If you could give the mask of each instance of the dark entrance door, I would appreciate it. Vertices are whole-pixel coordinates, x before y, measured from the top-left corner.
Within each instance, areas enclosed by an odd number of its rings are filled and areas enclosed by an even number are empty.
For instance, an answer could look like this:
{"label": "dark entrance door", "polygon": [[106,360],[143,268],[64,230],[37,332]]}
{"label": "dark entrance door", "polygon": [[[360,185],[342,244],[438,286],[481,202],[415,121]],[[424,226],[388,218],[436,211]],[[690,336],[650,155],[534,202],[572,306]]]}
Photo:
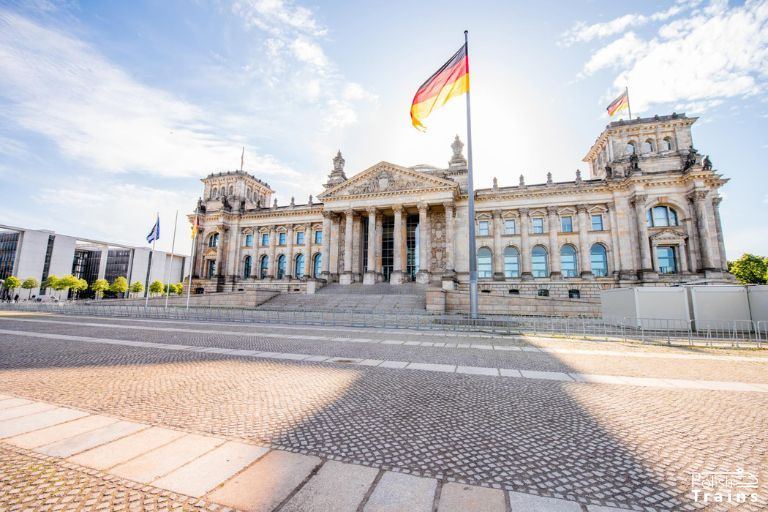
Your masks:
{"label": "dark entrance door", "polygon": [[393,267],[394,244],[394,240],[393,236],[394,232],[394,217],[384,216],[382,222],[382,268],[383,278],[385,282],[389,282]]}

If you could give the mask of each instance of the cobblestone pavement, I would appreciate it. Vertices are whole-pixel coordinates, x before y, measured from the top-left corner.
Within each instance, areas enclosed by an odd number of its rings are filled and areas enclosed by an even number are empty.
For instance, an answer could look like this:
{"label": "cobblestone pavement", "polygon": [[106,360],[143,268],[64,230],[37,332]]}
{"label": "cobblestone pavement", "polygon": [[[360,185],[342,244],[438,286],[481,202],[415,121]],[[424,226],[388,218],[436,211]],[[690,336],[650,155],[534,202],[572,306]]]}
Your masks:
{"label": "cobblestone pavement", "polygon": [[[157,425],[223,436],[331,459],[475,485],[494,486],[518,492],[638,510],[691,510],[703,507],[690,499],[691,471],[744,469],[759,474],[761,503],[741,505],[741,510],[761,510],[768,495],[768,432],[768,394],[515,379],[321,363],[250,359],[219,354],[130,347],[4,335],[0,340],[0,391]],[[272,336],[231,336],[221,332],[248,331],[248,326],[114,321],[102,318],[49,324],[0,320],[0,329],[8,329],[187,345],[267,350],[285,353],[317,353],[384,359],[483,366],[507,365],[534,370],[581,371],[585,368],[605,374],[764,382],[767,365],[757,360],[631,358],[634,347],[600,344],[600,350],[627,351],[628,357],[422,346],[349,342],[352,337],[438,343],[489,344],[488,338],[472,337],[453,338],[372,331],[340,332],[336,342],[331,329],[299,330],[269,326]],[[152,331],[81,325],[89,323],[195,329],[202,332]],[[492,344],[530,346],[525,340],[493,339]],[[658,350],[659,354],[709,355],[711,351],[677,351]],[[590,351],[591,344],[569,345]],[[758,360],[762,354],[739,352]],[[251,326],[262,333],[268,326]]]}
{"label": "cobblestone pavement", "polygon": [[216,504],[171,493],[111,476],[95,470],[89,470],[48,457],[5,446],[0,446],[0,510],[7,511],[76,511],[80,512],[113,510],[156,511],[221,510]]}

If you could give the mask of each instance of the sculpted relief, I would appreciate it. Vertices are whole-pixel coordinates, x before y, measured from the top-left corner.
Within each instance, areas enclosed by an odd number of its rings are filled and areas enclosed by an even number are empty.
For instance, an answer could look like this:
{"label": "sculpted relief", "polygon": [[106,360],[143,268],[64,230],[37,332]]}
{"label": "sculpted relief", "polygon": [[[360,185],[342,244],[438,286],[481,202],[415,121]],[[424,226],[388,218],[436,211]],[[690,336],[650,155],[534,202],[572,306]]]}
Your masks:
{"label": "sculpted relief", "polygon": [[424,188],[428,185],[424,181],[387,170],[381,170],[366,180],[352,185],[347,188],[340,190],[336,195],[356,195],[416,189]]}

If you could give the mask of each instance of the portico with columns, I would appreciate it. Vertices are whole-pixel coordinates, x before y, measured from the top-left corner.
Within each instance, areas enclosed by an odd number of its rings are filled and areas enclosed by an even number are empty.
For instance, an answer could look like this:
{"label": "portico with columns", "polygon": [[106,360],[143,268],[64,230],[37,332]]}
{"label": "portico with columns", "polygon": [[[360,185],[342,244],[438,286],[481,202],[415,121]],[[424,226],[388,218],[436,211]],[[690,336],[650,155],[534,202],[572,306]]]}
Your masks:
{"label": "portico with columns", "polygon": [[[493,187],[476,189],[475,225],[480,291],[484,293],[575,297],[598,294],[601,289],[619,286],[657,286],[702,279],[729,278],[719,211],[719,188],[727,182],[693,146],[690,128],[696,118],[674,115],[610,123],[584,158],[590,173],[585,179],[577,169],[573,181],[553,182],[551,175],[541,184],[527,184],[522,175],[514,186],[493,181]],[[196,244],[195,276],[199,289],[225,291],[267,286],[296,291],[307,281],[367,286],[385,283],[396,286],[411,282],[452,290],[467,290],[469,278],[467,168],[462,142],[456,136],[447,168],[422,165],[404,167],[384,160],[348,178],[340,151],[321,193],[303,204],[272,205],[269,185],[242,171],[213,174],[204,180],[206,197],[197,203],[202,229]]]}

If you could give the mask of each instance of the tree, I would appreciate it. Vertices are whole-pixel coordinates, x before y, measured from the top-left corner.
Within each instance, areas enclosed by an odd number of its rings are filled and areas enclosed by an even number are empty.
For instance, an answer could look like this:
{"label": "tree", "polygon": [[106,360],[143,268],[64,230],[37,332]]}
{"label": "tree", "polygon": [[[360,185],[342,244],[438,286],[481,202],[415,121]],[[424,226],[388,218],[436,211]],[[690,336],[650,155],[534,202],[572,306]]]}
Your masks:
{"label": "tree", "polygon": [[88,288],[88,283],[86,279],[81,278],[79,279],[78,280],[78,285],[73,288],[77,291],[77,295],[79,299],[79,297],[81,292],[87,290]]}
{"label": "tree", "polygon": [[143,284],[139,281],[136,281],[131,284],[130,288],[130,292],[136,294],[136,293],[140,294],[143,290],[144,288]]}
{"label": "tree", "polygon": [[13,290],[21,286],[21,281],[17,277],[13,276],[8,276],[4,281],[4,286],[9,292],[11,299],[13,299]]}
{"label": "tree", "polygon": [[95,295],[98,300],[103,293],[103,292],[109,289],[109,282],[105,279],[98,279],[91,284],[91,290],[94,291]]}
{"label": "tree", "polygon": [[28,300],[31,299],[31,290],[36,288],[40,285],[36,278],[30,277],[26,279],[25,279],[21,285],[21,288],[29,290],[28,295]]}
{"label": "tree", "polygon": [[59,279],[57,276],[53,275],[49,275],[43,283],[43,289],[47,291],[49,289],[55,289],[56,283],[57,283]]}
{"label": "tree", "polygon": [[120,276],[115,279],[109,289],[113,292],[117,294],[123,294],[127,292],[128,288],[128,280],[124,277]]}
{"label": "tree", "polygon": [[67,291],[72,288],[73,289],[77,289],[79,286],[79,279],[70,274],[71,275],[66,275],[56,281],[55,286],[53,286],[54,290],[59,291]]}
{"label": "tree", "polygon": [[150,285],[149,290],[151,294],[157,294],[161,293],[164,289],[163,283],[159,280],[154,280]]}
{"label": "tree", "polygon": [[768,266],[766,258],[746,253],[742,257],[735,261],[729,263],[729,270],[741,283],[748,284],[765,284],[768,277]]}

